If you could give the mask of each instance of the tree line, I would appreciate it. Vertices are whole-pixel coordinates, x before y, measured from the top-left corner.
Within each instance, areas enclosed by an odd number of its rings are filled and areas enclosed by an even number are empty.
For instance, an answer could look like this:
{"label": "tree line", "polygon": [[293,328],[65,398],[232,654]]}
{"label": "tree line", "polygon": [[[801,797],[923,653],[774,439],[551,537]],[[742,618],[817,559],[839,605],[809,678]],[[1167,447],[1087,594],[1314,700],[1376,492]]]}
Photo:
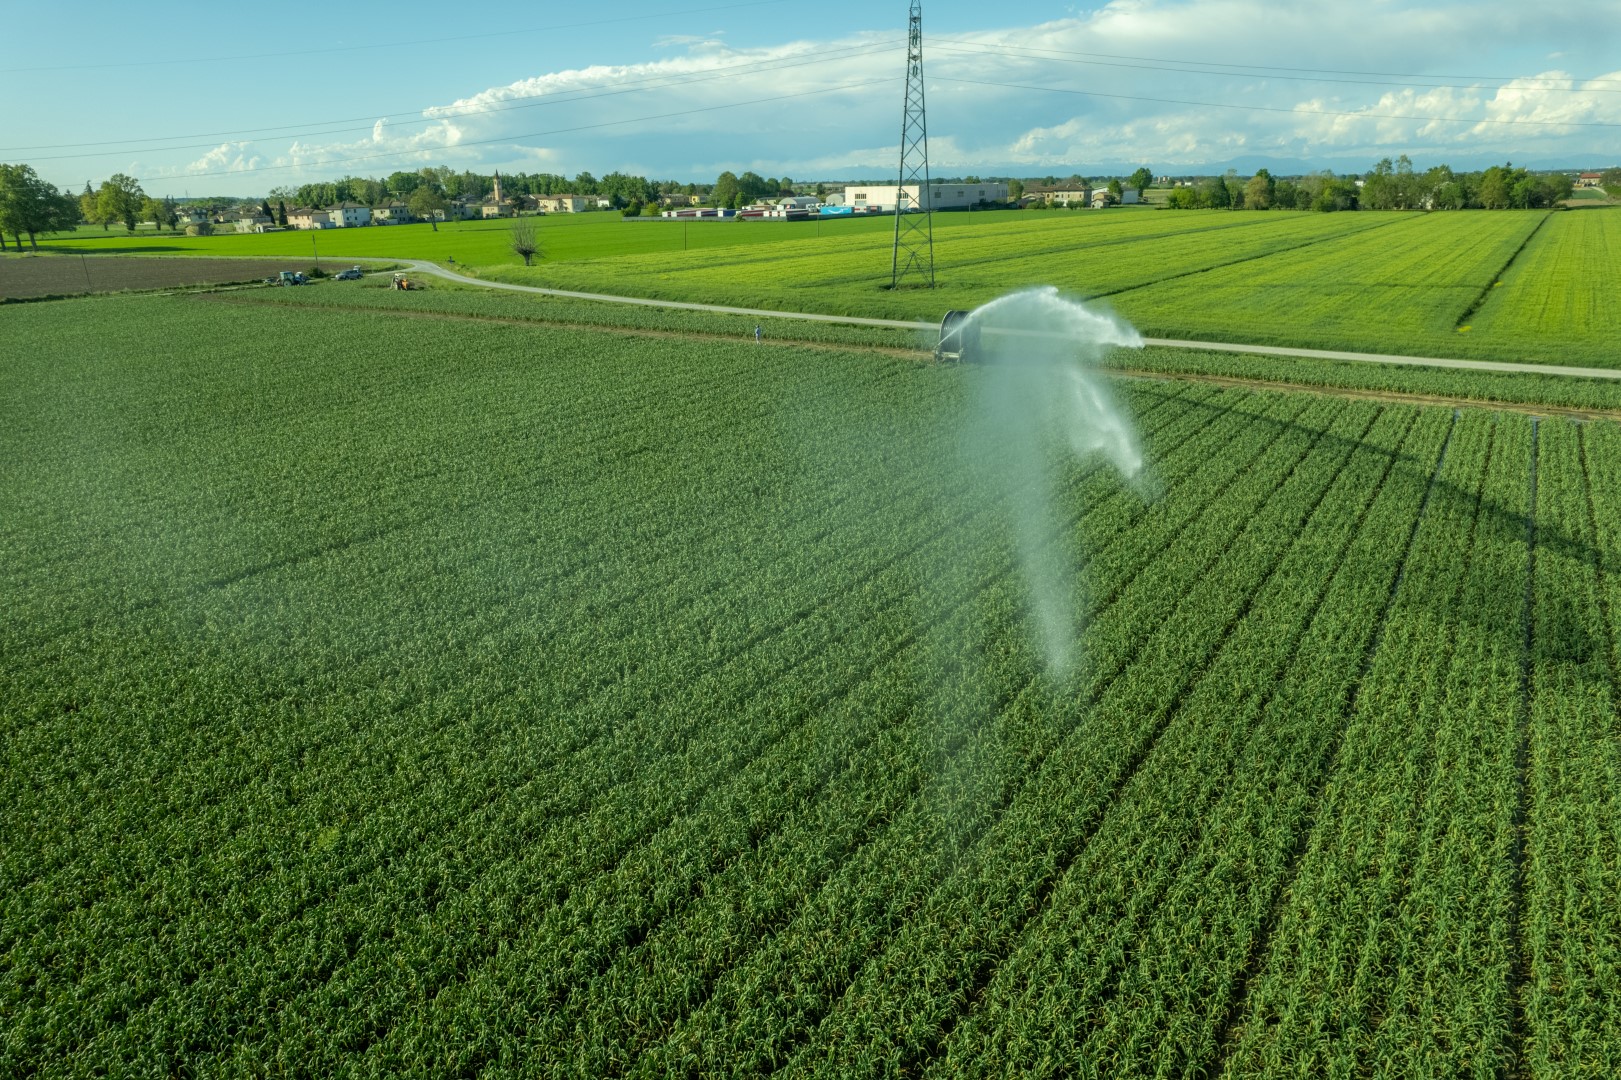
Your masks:
{"label": "tree line", "polygon": [[[1326,212],[1355,209],[1391,210],[1530,209],[1552,207],[1573,192],[1573,179],[1564,172],[1534,173],[1510,163],[1477,172],[1458,172],[1443,164],[1418,173],[1407,154],[1396,159],[1382,158],[1358,185],[1356,177],[1325,171],[1293,179],[1277,178],[1264,168],[1245,180],[1232,169],[1224,175],[1173,188],[1168,203],[1174,209],[1214,208],[1263,210],[1286,209]],[[1612,170],[1617,186],[1621,186],[1621,170]]]}

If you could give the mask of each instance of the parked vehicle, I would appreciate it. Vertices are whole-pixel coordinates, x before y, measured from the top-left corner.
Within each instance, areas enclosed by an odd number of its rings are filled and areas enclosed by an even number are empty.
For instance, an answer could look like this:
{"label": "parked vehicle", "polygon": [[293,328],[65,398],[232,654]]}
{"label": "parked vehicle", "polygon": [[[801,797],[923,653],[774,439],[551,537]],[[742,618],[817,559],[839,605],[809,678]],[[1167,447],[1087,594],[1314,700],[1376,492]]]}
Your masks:
{"label": "parked vehicle", "polygon": [[307,284],[307,280],[301,272],[281,271],[277,277],[265,279],[265,284],[269,285],[288,286],[302,285]]}
{"label": "parked vehicle", "polygon": [[335,280],[360,280],[363,276],[363,272],[360,266],[356,266],[342,271],[335,275]]}

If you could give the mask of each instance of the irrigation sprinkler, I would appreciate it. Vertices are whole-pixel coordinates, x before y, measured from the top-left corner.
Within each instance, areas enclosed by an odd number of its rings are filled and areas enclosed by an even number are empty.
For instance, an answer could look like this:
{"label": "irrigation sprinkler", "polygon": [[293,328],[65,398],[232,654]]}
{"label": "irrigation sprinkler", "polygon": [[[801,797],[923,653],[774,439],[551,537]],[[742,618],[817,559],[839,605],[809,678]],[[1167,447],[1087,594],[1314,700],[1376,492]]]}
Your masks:
{"label": "irrigation sprinkler", "polygon": [[978,324],[970,321],[970,312],[958,309],[948,310],[941,321],[938,343],[934,351],[935,360],[941,362],[973,362],[979,347],[980,330]]}

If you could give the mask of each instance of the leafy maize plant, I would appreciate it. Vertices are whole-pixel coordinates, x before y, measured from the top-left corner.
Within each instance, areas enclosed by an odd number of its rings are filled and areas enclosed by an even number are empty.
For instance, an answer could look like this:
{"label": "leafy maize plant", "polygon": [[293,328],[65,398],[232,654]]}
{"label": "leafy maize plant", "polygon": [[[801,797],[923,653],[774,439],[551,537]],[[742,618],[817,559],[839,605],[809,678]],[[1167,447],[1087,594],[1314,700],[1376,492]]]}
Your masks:
{"label": "leafy maize plant", "polygon": [[[115,298],[8,306],[0,371],[0,603],[0,806],[0,1075],[684,1076],[1613,1075],[1617,1069],[1616,703],[1621,601],[1621,431],[1614,424],[1147,378],[1114,381],[1149,463],[1137,482],[1055,446],[1037,529],[1016,533],[1005,511],[1030,504],[1031,476],[994,476],[964,456],[964,409],[996,370],[934,363],[858,340],[764,348],[710,315],[634,312],[620,325],[563,300],[524,311],[484,296],[311,291],[241,304],[193,297]],[[1034,554],[1081,568],[1059,609],[1080,645],[1073,669],[1053,674],[1030,627],[1037,602],[1018,567]],[[1368,218],[1333,244],[1429,220]],[[1327,219],[1279,216],[1275,239]]]}

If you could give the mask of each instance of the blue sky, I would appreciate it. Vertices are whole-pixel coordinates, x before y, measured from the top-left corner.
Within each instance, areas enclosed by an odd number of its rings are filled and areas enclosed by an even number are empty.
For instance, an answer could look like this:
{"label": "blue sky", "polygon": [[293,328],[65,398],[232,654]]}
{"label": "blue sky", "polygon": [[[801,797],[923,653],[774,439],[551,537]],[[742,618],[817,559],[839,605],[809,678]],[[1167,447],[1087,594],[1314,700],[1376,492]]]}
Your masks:
{"label": "blue sky", "polygon": [[[75,190],[121,170],[137,177],[151,194],[261,194],[275,186],[439,164],[482,171],[631,172],[666,180],[711,181],[723,168],[805,180],[884,176],[897,161],[907,7],[902,3],[801,5],[780,0],[632,0],[612,6],[402,2],[268,11],[183,3],[145,11],[95,0],[70,9],[3,0],[10,47],[0,62],[0,161],[29,161],[51,182]],[[1163,173],[1223,163],[1282,161],[1363,171],[1382,155],[1473,168],[1490,161],[1596,167],[1621,163],[1621,58],[1616,1],[1418,3],[1396,0],[1286,5],[1258,0],[1128,0],[1047,10],[928,0],[923,19],[933,173],[1097,174],[1146,164]]]}

